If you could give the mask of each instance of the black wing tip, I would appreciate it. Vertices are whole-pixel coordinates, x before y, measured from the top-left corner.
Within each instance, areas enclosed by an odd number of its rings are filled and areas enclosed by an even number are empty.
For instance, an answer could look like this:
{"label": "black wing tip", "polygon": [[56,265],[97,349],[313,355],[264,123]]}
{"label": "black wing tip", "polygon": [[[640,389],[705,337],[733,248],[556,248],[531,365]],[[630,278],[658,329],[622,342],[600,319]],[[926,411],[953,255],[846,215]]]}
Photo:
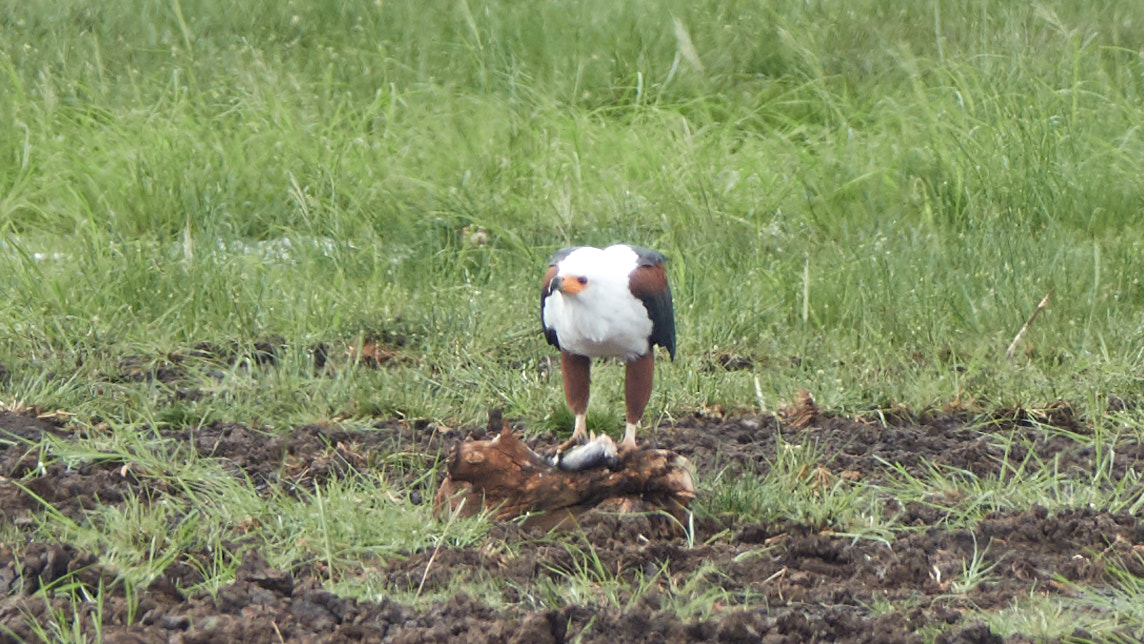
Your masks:
{"label": "black wing tip", "polygon": [[659,308],[651,317],[653,325],[651,343],[662,347],[667,350],[672,361],[676,358],[676,332],[673,309],[669,295],[666,301],[660,303],[663,308]]}
{"label": "black wing tip", "polygon": [[557,334],[555,330],[551,328],[544,328],[544,333],[547,343],[556,348],[559,349],[561,348],[559,342]]}
{"label": "black wing tip", "polygon": [[653,339],[653,343],[657,344],[668,351],[670,359],[674,362],[676,355],[676,341],[674,325],[674,320],[666,322],[671,326],[665,330],[658,338]]}

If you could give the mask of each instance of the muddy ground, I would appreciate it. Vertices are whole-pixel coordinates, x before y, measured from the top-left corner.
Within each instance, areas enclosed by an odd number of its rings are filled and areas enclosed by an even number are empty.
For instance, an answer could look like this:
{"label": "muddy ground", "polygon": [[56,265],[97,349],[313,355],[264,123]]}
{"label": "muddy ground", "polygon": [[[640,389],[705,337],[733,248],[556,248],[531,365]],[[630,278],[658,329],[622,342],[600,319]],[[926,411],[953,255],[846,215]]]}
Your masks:
{"label": "muddy ground", "polygon": [[[1083,510],[1052,514],[1041,508],[988,517],[970,530],[944,528],[942,503],[888,508],[919,528],[885,543],[836,535],[820,526],[790,521],[745,522],[732,517],[705,517],[698,520],[693,548],[683,536],[666,534],[645,517],[588,516],[581,527],[607,570],[623,580],[652,580],[656,588],[630,603],[622,600],[610,606],[569,605],[554,610],[496,609],[462,593],[428,607],[344,599],[322,590],[322,574],[304,561],[292,572],[269,568],[257,549],[235,543],[234,551],[244,558],[235,582],[214,595],[183,592],[201,579],[192,561],[177,561],[143,593],[131,622],[124,590],[96,557],[66,543],[29,542],[0,548],[0,623],[11,630],[0,642],[33,637],[27,619],[46,619],[50,611],[70,611],[68,598],[42,599],[35,590],[71,574],[72,581],[111,589],[101,615],[104,640],[122,642],[568,642],[916,642],[941,630],[940,642],[998,642],[1003,640],[972,617],[972,609],[999,610],[1033,594],[1068,595],[1070,582],[1104,584],[1112,561],[1144,576],[1137,554],[1144,550],[1144,525],[1130,516]],[[823,416],[807,404],[783,418],[694,416],[656,429],[654,442],[691,458],[698,472],[766,472],[782,442],[815,444],[825,474],[875,481],[890,474],[888,462],[920,475],[931,462],[986,475],[1006,460],[1018,464],[1030,451],[1080,475],[1091,470],[1096,456],[1059,432],[1047,432],[1026,412],[1014,412],[984,424],[957,413],[876,421]],[[458,440],[488,437],[488,427],[447,429],[420,422],[386,421],[365,432],[310,425],[273,437],[240,425],[215,424],[196,431],[170,434],[173,441],[221,459],[263,488],[293,485],[373,467],[372,456],[397,449],[443,456]],[[151,490],[120,463],[88,463],[69,469],[55,463],[43,468],[19,438],[36,443],[43,434],[70,435],[60,419],[2,412],[0,420],[0,504],[0,520],[28,524],[43,507],[14,480],[70,518],[98,505],[119,503],[128,494],[179,494],[176,490]],[[477,547],[436,552],[414,552],[381,568],[397,587],[453,588],[458,580],[495,577],[503,582],[505,606],[519,606],[537,579],[575,567],[568,550],[507,524],[493,528],[489,542],[517,542],[513,549]],[[703,617],[681,620],[661,589],[696,577],[743,600]],[[948,584],[974,552],[987,544],[985,562],[994,566],[990,581],[966,592],[953,592]],[[1038,412],[1035,419],[1077,434],[1086,432],[1086,425],[1063,406]],[[1138,443],[1118,444],[1113,469],[1137,467],[1144,452]],[[79,616],[91,633],[95,612],[89,605]],[[1006,452],[996,437],[1027,438]],[[555,435],[535,440],[537,448],[556,443]]]}

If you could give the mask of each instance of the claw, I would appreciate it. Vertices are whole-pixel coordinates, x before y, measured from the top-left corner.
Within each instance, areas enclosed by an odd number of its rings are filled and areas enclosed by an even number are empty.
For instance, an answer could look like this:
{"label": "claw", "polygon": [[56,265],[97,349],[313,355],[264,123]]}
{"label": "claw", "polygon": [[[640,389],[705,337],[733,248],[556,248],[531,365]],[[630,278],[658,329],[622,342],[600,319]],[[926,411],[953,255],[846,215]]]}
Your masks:
{"label": "claw", "polygon": [[[583,445],[588,442],[587,437],[586,418],[584,414],[576,414],[573,432],[569,439],[556,447],[549,460],[552,465],[559,466],[565,452],[574,447]],[[593,432],[593,440],[595,437]]]}
{"label": "claw", "polygon": [[554,458],[558,461],[561,454],[574,447],[586,444],[589,440],[582,434],[576,436],[575,432],[571,438],[557,446],[554,451]]}

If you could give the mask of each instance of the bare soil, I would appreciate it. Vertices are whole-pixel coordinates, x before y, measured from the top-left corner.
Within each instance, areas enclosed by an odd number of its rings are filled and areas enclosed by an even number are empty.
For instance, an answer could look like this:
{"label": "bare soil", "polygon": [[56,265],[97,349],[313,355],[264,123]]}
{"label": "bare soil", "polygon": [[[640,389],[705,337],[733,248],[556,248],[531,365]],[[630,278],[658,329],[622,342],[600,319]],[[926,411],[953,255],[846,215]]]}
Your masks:
{"label": "bare soil", "polygon": [[[230,544],[242,564],[235,581],[216,594],[188,592],[201,579],[193,560],[179,560],[138,596],[138,609],[130,614],[127,592],[97,557],[67,543],[29,542],[0,545],[0,625],[0,642],[35,639],[28,621],[74,610],[70,597],[35,592],[61,579],[106,591],[101,616],[87,604],[75,616],[89,633],[101,618],[103,639],[113,642],[608,642],[919,642],[936,636],[939,642],[1003,642],[973,616],[973,609],[999,610],[1031,594],[1068,595],[1071,583],[1102,584],[1113,561],[1143,577],[1144,525],[1131,516],[1084,510],[1051,513],[1040,507],[991,516],[969,529],[948,529],[942,503],[888,508],[917,528],[885,542],[836,534],[825,527],[792,521],[755,522],[709,515],[698,520],[692,542],[646,516],[587,515],[580,526],[605,570],[622,581],[619,600],[605,605],[568,605],[554,610],[530,611],[526,595],[546,576],[557,583],[577,565],[568,550],[510,523],[493,527],[488,544],[512,542],[512,549],[487,547],[418,552],[379,565],[394,586],[440,593],[466,580],[498,579],[505,596],[497,609],[461,592],[429,606],[344,599],[323,590],[324,575],[307,561],[287,571],[268,567],[257,543]],[[699,474],[765,472],[783,443],[814,443],[824,475],[877,481],[893,474],[892,463],[915,475],[938,463],[985,476],[1005,463],[1020,464],[1030,452],[1080,476],[1091,471],[1098,455],[1067,436],[1091,431],[1066,405],[1034,412],[1016,411],[985,423],[958,413],[875,419],[823,416],[809,403],[785,416],[693,417],[656,428],[648,440],[689,457]],[[288,488],[375,467],[378,456],[396,451],[441,459],[459,440],[488,437],[488,428],[453,429],[396,420],[377,423],[369,432],[308,425],[277,436],[232,423],[167,434],[171,445],[218,458],[263,489]],[[46,433],[67,439],[69,430],[61,420],[0,412],[0,522],[33,523],[46,503],[73,520],[97,506],[119,504],[129,495],[151,499],[181,493],[140,478],[122,463],[41,464],[34,446]],[[668,601],[667,587],[696,577],[741,599],[704,616],[684,620]],[[992,571],[989,582],[963,593],[949,587],[965,561],[981,550]],[[1120,473],[1138,465],[1144,453],[1137,442],[1117,444],[1113,467]],[[418,475],[410,471],[405,491],[415,503],[430,502],[413,483]],[[629,602],[622,594],[650,578],[654,588]],[[556,436],[537,437],[536,450],[556,444]]]}

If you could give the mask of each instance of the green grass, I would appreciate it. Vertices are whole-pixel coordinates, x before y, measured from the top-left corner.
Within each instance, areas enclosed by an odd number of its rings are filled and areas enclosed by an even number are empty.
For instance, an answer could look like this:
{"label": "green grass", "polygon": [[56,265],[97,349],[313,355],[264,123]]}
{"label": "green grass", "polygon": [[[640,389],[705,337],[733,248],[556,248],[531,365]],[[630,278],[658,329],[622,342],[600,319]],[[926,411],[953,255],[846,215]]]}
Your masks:
{"label": "green grass", "polygon": [[[148,444],[148,431],[231,421],[277,430],[330,419],[365,428],[374,417],[425,418],[450,425],[482,424],[487,408],[500,407],[535,431],[569,425],[557,378],[542,373],[552,353],[538,332],[537,287],[549,253],[565,245],[632,241],[668,254],[679,332],[679,358],[662,366],[647,419],[668,421],[706,407],[775,409],[806,388],[822,408],[847,415],[960,406],[986,413],[1065,400],[1099,424],[1109,396],[1139,401],[1144,362],[1143,273],[1144,136],[1144,11],[1129,2],[1064,0],[1043,3],[860,1],[545,3],[525,7],[496,0],[417,3],[254,2],[238,12],[215,0],[97,4],[48,0],[0,7],[0,231],[0,402],[69,411],[78,426],[116,425],[110,438],[42,445],[52,458],[140,463],[188,492],[176,505],[107,510],[69,527],[47,513],[44,531],[63,530],[142,581],[159,568],[146,534],[172,540],[173,552],[205,549],[256,516],[284,566],[306,556],[350,569],[382,540],[399,549],[432,548],[448,535],[422,508],[385,505],[386,481],[366,476],[281,498],[263,498],[210,463]],[[924,478],[903,474],[879,491],[841,481],[815,487],[799,476],[815,459],[793,457],[764,480],[705,479],[704,509],[763,520],[780,514],[871,535],[897,527],[868,519],[887,495],[927,502],[951,487],[958,493],[950,524],[971,523],[990,511],[1026,507],[1098,507],[1140,515],[1138,472],[1115,481],[1098,469],[1085,481],[1032,460],[983,479],[936,468]],[[595,371],[593,427],[619,427],[621,373],[606,366]],[[392,338],[397,358],[380,370],[351,362],[344,351],[370,337]],[[1138,432],[1143,416],[1129,409],[1087,440],[1098,446],[1115,431]],[[1010,361],[1003,351],[1043,296],[1054,295]],[[268,337],[282,340],[276,364],[258,366],[243,358]],[[171,364],[180,371],[176,381],[123,378],[125,371]],[[721,351],[753,357],[751,371],[708,369]],[[194,353],[202,342],[232,347],[237,360]],[[318,346],[329,349],[331,369],[313,368]],[[376,533],[381,516],[394,518],[397,535]],[[211,579],[225,580],[232,562],[220,561]],[[449,538],[472,539],[477,524]]]}
{"label": "green grass", "polygon": [[708,488],[698,501],[695,512],[711,516],[732,516],[743,521],[769,521],[790,520],[833,529],[839,532],[873,539],[886,538],[894,522],[884,519],[884,501],[877,487],[852,482],[838,476],[821,466],[822,456],[812,444],[797,444],[781,441],[774,462],[769,463],[766,476],[723,471],[712,477],[701,478],[702,484]]}
{"label": "green grass", "polygon": [[[922,408],[957,400],[993,406],[1083,397],[1092,390],[1132,394],[1141,357],[1138,202],[1138,57],[1130,52],[1132,13],[1114,3],[1084,14],[1075,6],[1028,8],[905,3],[836,9],[789,2],[764,11],[701,5],[599,4],[514,11],[497,3],[438,5],[424,11],[346,5],[337,11],[266,6],[255,25],[205,2],[112,8],[9,8],[7,40],[28,44],[6,53],[4,199],[0,204],[5,289],[3,362],[15,373],[12,395],[74,406],[84,389],[43,390],[37,374],[54,363],[173,351],[206,339],[248,342],[276,333],[299,351],[317,341],[346,342],[363,328],[397,327],[423,362],[400,378],[411,390],[371,382],[382,407],[470,422],[493,400],[533,418],[555,413],[559,394],[537,389],[499,361],[534,361],[549,353],[536,331],[535,283],[549,251],[566,244],[629,240],[662,248],[671,258],[683,360],[663,373],[669,410],[710,402],[744,405],[748,378],[699,370],[706,353],[727,349],[800,366],[759,370],[766,393],[778,400],[805,386],[833,409],[864,410],[894,401]],[[1010,365],[997,356],[1041,297],[1054,289],[1054,300],[1027,337],[1033,354]],[[289,385],[349,408],[356,399],[352,387],[328,393],[302,376]],[[682,57],[672,17],[691,35],[703,69]],[[466,245],[468,225],[489,230],[488,245]],[[537,29],[566,22],[577,27],[550,39]],[[428,365],[450,367],[438,379],[425,376]]]}

